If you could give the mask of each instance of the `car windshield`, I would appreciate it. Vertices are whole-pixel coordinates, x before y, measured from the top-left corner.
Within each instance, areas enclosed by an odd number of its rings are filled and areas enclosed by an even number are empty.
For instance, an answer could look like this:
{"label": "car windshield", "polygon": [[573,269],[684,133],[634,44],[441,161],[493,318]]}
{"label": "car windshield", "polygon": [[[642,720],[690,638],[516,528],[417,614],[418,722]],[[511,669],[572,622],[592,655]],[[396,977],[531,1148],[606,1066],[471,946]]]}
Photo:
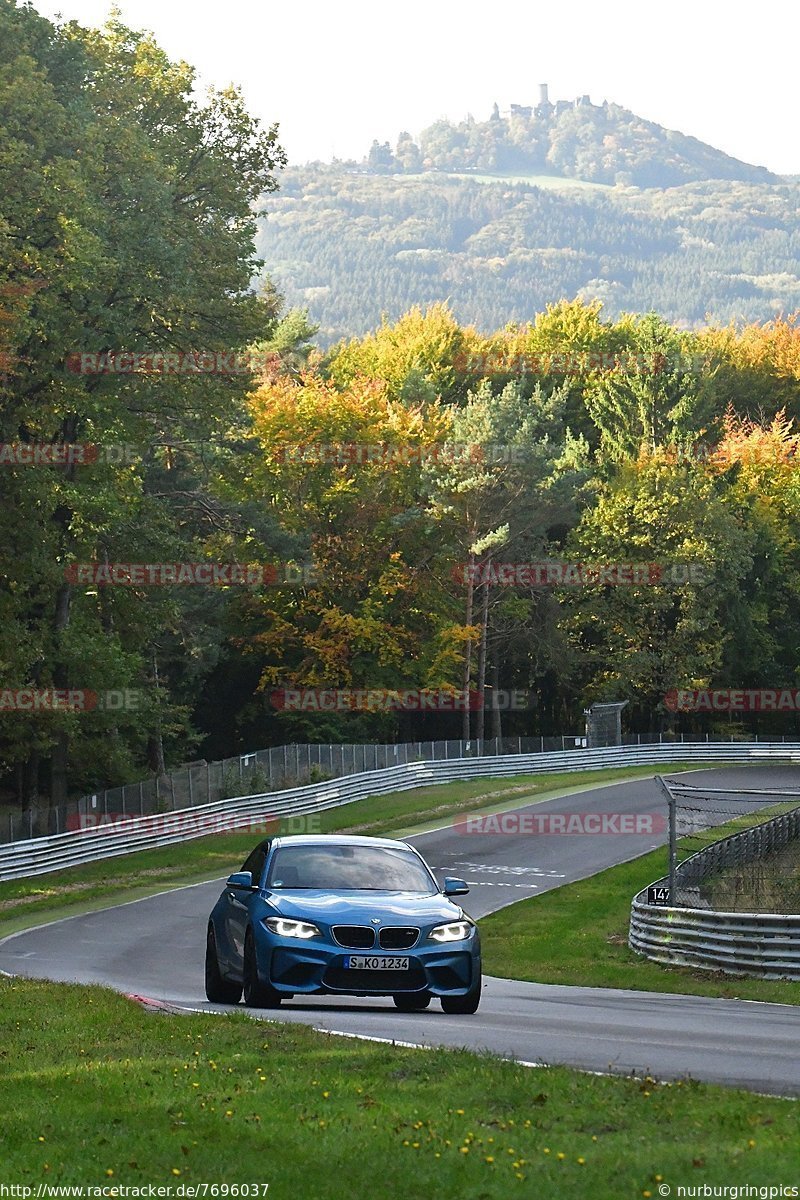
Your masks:
{"label": "car windshield", "polygon": [[433,894],[437,889],[436,884],[418,857],[412,851],[387,847],[341,845],[307,845],[276,848],[268,875],[267,887],[334,890],[379,890]]}

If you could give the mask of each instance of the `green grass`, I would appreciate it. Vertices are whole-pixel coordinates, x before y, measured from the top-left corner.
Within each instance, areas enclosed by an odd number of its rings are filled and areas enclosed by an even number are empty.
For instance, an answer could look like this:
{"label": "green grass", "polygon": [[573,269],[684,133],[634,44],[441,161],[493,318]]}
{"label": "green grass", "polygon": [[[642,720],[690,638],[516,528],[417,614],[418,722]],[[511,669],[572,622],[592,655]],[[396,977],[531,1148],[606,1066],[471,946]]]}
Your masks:
{"label": "green grass", "polygon": [[800,911],[800,841],[795,840],[789,843],[779,852],[768,857],[729,868],[711,880],[708,889],[708,898],[713,907],[726,911],[794,914]]}
{"label": "green grass", "polygon": [[762,1185],[792,1182],[797,1169],[796,1106],[793,1102],[707,1085],[592,1076],[558,1068],[532,1069],[463,1051],[419,1051],[318,1034],[305,1026],[257,1023],[243,1015],[171,1017],[149,1012],[105,989],[0,979],[0,1092],[3,1183],[134,1187],[191,1184],[269,1184],[268,1200],[440,1200],[505,1200],[509,1197],[575,1200],[657,1196],[662,1177],[670,1187],[750,1181]]}
{"label": "green grass", "polygon": [[716,972],[661,966],[629,950],[627,941],[632,896],[666,872],[666,849],[661,849],[586,879],[510,906],[480,921],[485,973],[504,977],[545,983],[651,991],[800,1004],[800,983],[732,977]]}
{"label": "green grass", "polygon": [[[0,883],[0,937],[45,919],[53,919],[191,883],[218,878],[237,868],[258,840],[259,835],[251,832],[204,837],[156,850],[142,851],[48,874]],[[486,778],[427,787],[362,800],[306,818],[308,824],[298,828],[297,819],[288,823],[288,832],[325,832],[346,831],[373,834],[395,834],[438,824],[462,813],[510,808],[574,788],[652,776],[654,767],[618,768],[553,775],[518,776],[504,779]]]}

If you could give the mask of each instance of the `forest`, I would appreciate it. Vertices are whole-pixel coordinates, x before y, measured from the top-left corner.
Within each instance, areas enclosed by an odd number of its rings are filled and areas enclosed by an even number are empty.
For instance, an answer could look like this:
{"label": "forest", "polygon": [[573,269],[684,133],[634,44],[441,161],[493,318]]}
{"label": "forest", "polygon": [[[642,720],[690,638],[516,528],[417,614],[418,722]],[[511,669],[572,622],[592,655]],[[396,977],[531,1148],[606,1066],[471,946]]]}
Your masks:
{"label": "forest", "polygon": [[487,334],[509,322],[524,323],[555,300],[576,298],[602,301],[609,316],[656,311],[680,328],[698,328],[708,323],[767,321],[800,309],[800,235],[797,228],[800,183],[788,181],[774,183],[712,178],[665,188],[610,187],[539,175],[475,176],[429,172],[416,175],[367,173],[358,166],[316,164],[286,171],[266,217],[259,224],[258,249],[289,305],[308,309],[322,346],[373,329],[384,316],[394,321],[412,306],[448,302],[457,318]]}
{"label": "forest", "polygon": [[[584,234],[573,240],[559,197],[536,188],[375,178],[387,193],[360,191],[376,181],[324,171],[316,181],[287,173],[277,128],[260,126],[233,88],[197,101],[190,69],[114,17],[101,33],[52,24],[29,9],[0,4],[1,79],[0,150],[0,549],[0,797],[23,807],[162,772],[173,764],[291,742],[381,741],[580,731],[583,709],[594,700],[626,700],[629,729],[797,733],[795,712],[681,712],[677,690],[797,688],[800,659],[800,432],[800,328],[790,316],[733,324],[659,314],[658,291],[630,259],[643,302],[638,316],[583,294],[578,269],[564,287],[561,261],[608,274],[634,239],[668,258],[685,294],[698,289],[678,238],[674,214],[657,217],[635,195],[626,202],[625,230],[576,193],[565,202]],[[720,272],[748,245],[740,270],[759,275],[767,248],[793,245],[790,186],[732,182],[727,202],[712,206],[704,183],[685,184],[685,229],[714,227]],[[262,230],[289,226],[304,191],[316,199],[283,248],[306,255],[314,288],[331,288],[333,258],[351,299],[324,331],[286,283],[286,263]],[[364,327],[370,280],[395,288],[381,245],[415,263],[385,316]],[[778,187],[762,239],[746,237],[734,194],[744,188],[755,206],[760,186]],[[447,259],[464,246],[486,265],[469,277],[447,276]],[[421,302],[413,284],[428,272],[450,289]],[[440,705],[369,702],[401,693],[441,697]],[[344,705],[286,703],[298,695],[348,694]],[[540,231],[536,253],[520,244],[521,229]],[[503,307],[516,286],[521,302],[516,320]],[[420,216],[420,191],[427,187],[438,200]],[[474,696],[465,712],[449,700]]]}

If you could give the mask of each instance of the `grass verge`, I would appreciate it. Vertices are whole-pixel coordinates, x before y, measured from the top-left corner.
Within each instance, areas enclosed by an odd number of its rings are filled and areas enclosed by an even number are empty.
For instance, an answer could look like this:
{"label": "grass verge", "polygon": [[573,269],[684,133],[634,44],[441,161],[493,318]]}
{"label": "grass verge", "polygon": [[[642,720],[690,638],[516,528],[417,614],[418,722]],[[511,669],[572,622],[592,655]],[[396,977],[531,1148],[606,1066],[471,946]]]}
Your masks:
{"label": "grass verge", "polygon": [[665,873],[666,850],[661,849],[583,880],[519,902],[480,921],[485,973],[509,978],[555,984],[654,991],[793,1004],[800,1003],[800,984],[787,981],[771,981],[733,977],[716,972],[658,965],[632,952],[627,944],[631,900],[636,893]]}
{"label": "grass verge", "polygon": [[[142,851],[44,875],[0,883],[0,937],[40,922],[137,898],[174,887],[220,877],[239,866],[259,838],[257,834],[248,832],[204,837],[155,850]],[[576,788],[652,776],[653,766],[639,769],[619,768],[554,775],[521,776],[503,779],[486,778],[427,787],[362,800],[315,815],[309,832],[353,832],[373,834],[396,834],[433,825],[463,813],[511,808]]]}
{"label": "grass verge", "polygon": [[662,1179],[671,1187],[749,1179],[762,1185],[786,1183],[797,1169],[796,1108],[793,1102],[696,1083],[655,1084],[652,1080],[597,1077],[557,1068],[532,1069],[466,1051],[405,1049],[319,1034],[304,1026],[257,1023],[242,1015],[169,1018],[149,1012],[105,989],[0,978],[0,1087],[4,1182],[30,1186],[67,1184],[114,1189],[172,1185],[172,1196],[186,1195],[187,1184],[269,1185],[267,1200],[368,1200],[383,1197],[501,1200],[539,1196],[573,1200],[658,1196]]}

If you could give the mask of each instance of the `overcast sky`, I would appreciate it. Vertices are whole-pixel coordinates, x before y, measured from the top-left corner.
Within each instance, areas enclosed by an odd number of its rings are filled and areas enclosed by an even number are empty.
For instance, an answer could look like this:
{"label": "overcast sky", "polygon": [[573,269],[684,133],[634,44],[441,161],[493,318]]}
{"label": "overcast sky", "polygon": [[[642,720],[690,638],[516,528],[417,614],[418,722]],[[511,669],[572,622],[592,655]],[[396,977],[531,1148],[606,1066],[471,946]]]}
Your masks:
{"label": "overcast sky", "polygon": [[[185,59],[197,68],[202,85],[240,84],[252,111],[266,122],[279,121],[283,143],[293,163],[334,156],[362,158],[374,138],[393,143],[402,128],[414,134],[440,116],[486,118],[495,99],[504,110],[512,103],[536,103],[540,82],[549,82],[551,100],[589,93],[593,102],[614,101],[653,121],[695,136],[735,156],[782,173],[800,173],[797,115],[800,6],[796,0],[776,0],[760,7],[722,0],[669,0],[668,4],[649,4],[642,0],[527,0],[526,4],[507,0],[404,0],[398,5],[362,0],[301,0],[297,3],[257,0],[119,0],[123,18],[130,26],[152,29],[171,57]],[[103,24],[110,8],[109,0],[33,0],[38,11],[91,25]]]}

